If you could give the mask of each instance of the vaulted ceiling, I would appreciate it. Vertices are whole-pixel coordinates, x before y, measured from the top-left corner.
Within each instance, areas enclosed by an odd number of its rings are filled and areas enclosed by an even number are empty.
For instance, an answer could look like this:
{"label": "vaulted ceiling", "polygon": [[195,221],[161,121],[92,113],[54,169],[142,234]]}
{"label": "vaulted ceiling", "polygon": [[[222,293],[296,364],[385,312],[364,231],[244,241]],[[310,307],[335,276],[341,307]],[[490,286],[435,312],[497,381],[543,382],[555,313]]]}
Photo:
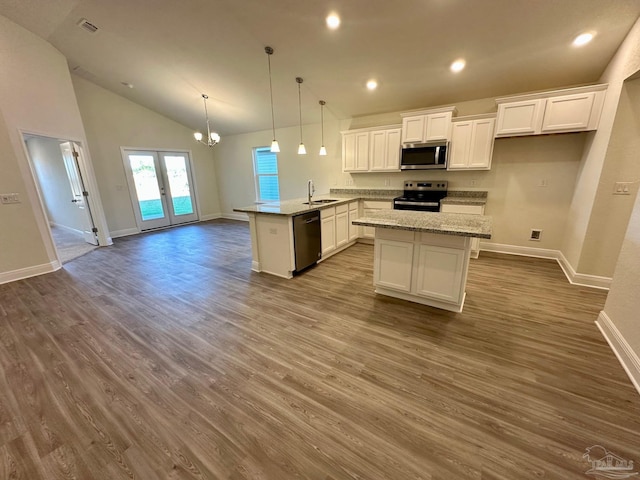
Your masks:
{"label": "vaulted ceiling", "polygon": [[[340,118],[448,104],[467,100],[595,82],[640,14],[640,0],[333,0],[329,2],[297,0],[0,0],[0,13],[47,40],[66,56],[72,71],[105,88],[192,128],[203,127],[202,92],[209,95],[209,110],[213,128],[223,135],[271,128],[266,46],[274,47],[272,61],[276,127],[298,124],[297,76],[302,77],[303,122],[319,122],[319,99],[326,99],[328,113]],[[571,40],[582,31],[596,32],[595,40],[581,48],[572,47]],[[332,10],[339,14],[343,22],[338,30],[328,30],[324,19]],[[466,58],[467,67],[456,75],[448,67],[457,58]],[[93,35],[77,25],[83,17],[99,28]],[[379,88],[371,93],[364,86],[370,77],[378,80]]]}

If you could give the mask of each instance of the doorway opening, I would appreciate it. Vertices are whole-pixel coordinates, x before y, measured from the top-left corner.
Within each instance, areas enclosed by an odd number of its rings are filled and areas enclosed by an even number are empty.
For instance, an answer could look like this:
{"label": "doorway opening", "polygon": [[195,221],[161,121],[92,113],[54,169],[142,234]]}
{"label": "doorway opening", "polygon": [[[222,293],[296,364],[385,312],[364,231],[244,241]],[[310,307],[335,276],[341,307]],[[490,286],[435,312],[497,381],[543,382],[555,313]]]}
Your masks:
{"label": "doorway opening", "polygon": [[151,151],[127,149],[123,149],[123,158],[128,184],[137,224],[140,231],[162,228],[199,221],[199,218],[193,179],[191,161],[188,153],[179,151]]}
{"label": "doorway opening", "polygon": [[86,188],[80,168],[83,153],[82,146],[77,142],[24,133],[23,138],[25,143],[38,191],[44,207],[47,220],[60,262],[64,264],[95,249],[99,244],[93,217],[87,199],[89,193]]}

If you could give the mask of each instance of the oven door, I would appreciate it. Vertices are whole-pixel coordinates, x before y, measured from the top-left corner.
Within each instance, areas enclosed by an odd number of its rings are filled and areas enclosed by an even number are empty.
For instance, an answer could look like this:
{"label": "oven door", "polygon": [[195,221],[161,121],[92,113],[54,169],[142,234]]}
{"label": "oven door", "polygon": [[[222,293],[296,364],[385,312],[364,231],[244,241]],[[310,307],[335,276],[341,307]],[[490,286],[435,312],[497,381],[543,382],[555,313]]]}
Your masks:
{"label": "oven door", "polygon": [[425,211],[435,212],[439,212],[439,202],[420,201],[402,200],[394,200],[394,209],[402,210]]}

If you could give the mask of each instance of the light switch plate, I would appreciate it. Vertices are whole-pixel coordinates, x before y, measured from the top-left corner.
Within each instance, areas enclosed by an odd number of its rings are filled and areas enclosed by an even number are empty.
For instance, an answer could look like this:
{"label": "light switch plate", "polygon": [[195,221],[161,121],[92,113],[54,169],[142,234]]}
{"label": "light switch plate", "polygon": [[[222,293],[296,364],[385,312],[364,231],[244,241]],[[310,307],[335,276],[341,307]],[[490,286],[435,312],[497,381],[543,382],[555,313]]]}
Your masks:
{"label": "light switch plate", "polygon": [[633,182],[615,182],[613,194],[616,195],[630,195],[630,190],[632,183]]}
{"label": "light switch plate", "polygon": [[3,204],[14,204],[21,203],[18,193],[9,193],[7,194],[0,194],[0,202]]}

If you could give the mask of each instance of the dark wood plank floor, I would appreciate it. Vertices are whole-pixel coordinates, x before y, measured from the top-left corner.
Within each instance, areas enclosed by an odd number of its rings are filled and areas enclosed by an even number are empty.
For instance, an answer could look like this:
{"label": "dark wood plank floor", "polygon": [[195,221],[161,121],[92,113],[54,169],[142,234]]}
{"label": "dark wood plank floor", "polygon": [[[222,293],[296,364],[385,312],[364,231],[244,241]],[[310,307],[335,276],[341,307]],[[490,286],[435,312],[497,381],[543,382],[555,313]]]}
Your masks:
{"label": "dark wood plank floor", "polygon": [[279,479],[400,479],[449,480],[584,479],[590,466],[582,456],[587,447],[598,444],[640,465],[640,398],[594,324],[606,293],[569,285],[555,261],[483,253],[470,267],[465,309],[460,315],[373,294],[371,245],[356,245],[290,281],[251,272],[248,227],[245,223],[220,220],[116,240],[114,247],[96,250],[72,262],[59,272],[0,286],[0,479]]}

